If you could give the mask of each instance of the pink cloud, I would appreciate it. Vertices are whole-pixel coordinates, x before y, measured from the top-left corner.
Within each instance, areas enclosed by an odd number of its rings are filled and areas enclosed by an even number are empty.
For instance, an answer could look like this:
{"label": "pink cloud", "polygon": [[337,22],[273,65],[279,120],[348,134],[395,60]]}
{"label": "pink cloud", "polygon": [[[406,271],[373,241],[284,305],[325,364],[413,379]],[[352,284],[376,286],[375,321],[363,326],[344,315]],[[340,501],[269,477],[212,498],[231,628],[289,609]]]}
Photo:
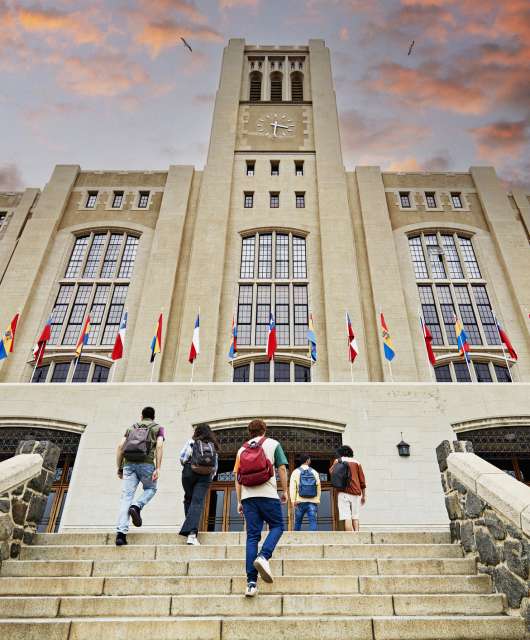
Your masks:
{"label": "pink cloud", "polygon": [[339,32],[339,37],[341,41],[348,41],[350,36],[349,29],[345,27],[342,27]]}
{"label": "pink cloud", "polygon": [[20,24],[25,31],[36,33],[56,32],[60,32],[62,36],[70,38],[78,45],[85,44],[101,44],[105,37],[105,32],[90,20],[92,11],[67,12],[63,12],[53,9],[21,8],[17,13],[17,17]]}
{"label": "pink cloud", "polygon": [[231,9],[237,7],[257,7],[260,0],[219,0],[219,5],[220,9]]}
{"label": "pink cloud", "polygon": [[182,37],[189,41],[192,46],[196,40],[209,42],[222,43],[224,40],[223,36],[217,31],[208,27],[194,27],[186,26],[170,20],[166,20],[155,23],[149,23],[144,25],[135,37],[136,42],[148,48],[152,57],[157,57],[162,50],[177,46],[181,46],[180,37]]}
{"label": "pink cloud", "polygon": [[472,85],[455,73],[451,74],[447,73],[438,65],[434,63],[423,65],[417,68],[409,68],[396,63],[383,63],[374,69],[366,81],[366,86],[375,91],[395,96],[407,105],[423,108],[429,107],[445,109],[459,113],[476,114],[483,112],[487,105],[487,100],[481,88]]}
{"label": "pink cloud", "polygon": [[530,139],[529,132],[529,121],[525,120],[515,121],[505,121],[501,120],[480,127],[472,128],[469,130],[473,137],[477,146],[478,152],[481,158],[488,159],[493,158],[497,159],[509,156],[518,155],[526,149]]}
{"label": "pink cloud", "polygon": [[111,97],[119,95],[138,85],[146,85],[150,80],[149,74],[139,65],[118,54],[99,54],[89,58],[72,57],[62,60],[62,65],[58,75],[59,81],[65,88],[75,94],[96,97]]}
{"label": "pink cloud", "polygon": [[23,182],[21,172],[18,166],[13,163],[9,163],[0,165],[0,190],[9,191],[15,191],[22,188]]}

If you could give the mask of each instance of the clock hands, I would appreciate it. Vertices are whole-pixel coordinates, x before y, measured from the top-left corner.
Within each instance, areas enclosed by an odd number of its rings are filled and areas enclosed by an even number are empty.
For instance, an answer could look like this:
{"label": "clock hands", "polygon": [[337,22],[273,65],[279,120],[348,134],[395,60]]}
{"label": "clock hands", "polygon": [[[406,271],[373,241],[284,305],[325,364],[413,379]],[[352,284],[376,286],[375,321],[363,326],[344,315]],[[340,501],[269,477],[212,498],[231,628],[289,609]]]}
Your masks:
{"label": "clock hands", "polygon": [[270,124],[273,128],[273,136],[276,137],[277,137],[277,129],[279,128],[288,129],[289,127],[285,125],[280,124],[276,119],[275,121],[270,123]]}

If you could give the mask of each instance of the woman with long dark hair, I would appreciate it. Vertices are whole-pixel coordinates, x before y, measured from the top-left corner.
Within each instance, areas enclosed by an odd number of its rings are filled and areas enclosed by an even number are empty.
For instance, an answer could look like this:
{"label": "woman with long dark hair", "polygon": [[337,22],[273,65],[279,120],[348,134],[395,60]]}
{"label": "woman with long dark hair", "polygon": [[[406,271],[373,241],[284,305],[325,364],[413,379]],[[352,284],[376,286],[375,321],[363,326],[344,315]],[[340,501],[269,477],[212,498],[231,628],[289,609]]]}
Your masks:
{"label": "woman with long dark hair", "polygon": [[182,483],[184,490],[184,504],[185,520],[178,535],[187,536],[187,545],[199,545],[197,534],[206,494],[211,483],[217,472],[219,443],[215,435],[208,424],[202,423],[195,426],[194,433],[192,437],[183,448],[180,454],[180,461],[183,466],[182,475]]}

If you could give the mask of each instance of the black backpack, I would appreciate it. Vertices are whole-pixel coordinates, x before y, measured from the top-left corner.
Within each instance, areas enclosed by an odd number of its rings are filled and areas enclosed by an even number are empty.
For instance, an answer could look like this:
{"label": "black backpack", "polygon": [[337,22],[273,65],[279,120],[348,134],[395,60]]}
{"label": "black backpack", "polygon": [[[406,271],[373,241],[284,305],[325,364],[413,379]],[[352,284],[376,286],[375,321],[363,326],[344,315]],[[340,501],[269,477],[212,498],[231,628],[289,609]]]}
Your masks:
{"label": "black backpack", "polygon": [[194,472],[200,475],[210,475],[216,467],[217,459],[217,455],[214,444],[211,442],[204,442],[200,440],[194,440],[192,447],[192,454],[190,460],[191,467]]}
{"label": "black backpack", "polygon": [[351,470],[349,464],[346,462],[344,462],[341,457],[333,468],[330,475],[331,483],[333,487],[339,490],[345,490],[349,485],[351,481]]}
{"label": "black backpack", "polygon": [[132,462],[142,462],[150,453],[152,445],[150,437],[150,429],[159,425],[155,423],[146,425],[140,423],[136,423],[131,428],[127,436],[123,449],[123,456],[128,460]]}

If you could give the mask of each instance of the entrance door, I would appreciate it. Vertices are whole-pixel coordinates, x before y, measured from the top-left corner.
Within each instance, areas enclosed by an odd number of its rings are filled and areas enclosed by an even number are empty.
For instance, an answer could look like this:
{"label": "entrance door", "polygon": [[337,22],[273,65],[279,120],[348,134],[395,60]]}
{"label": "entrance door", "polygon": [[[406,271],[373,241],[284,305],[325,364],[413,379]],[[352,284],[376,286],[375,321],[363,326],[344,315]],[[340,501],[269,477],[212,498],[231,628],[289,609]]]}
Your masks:
{"label": "entrance door", "polygon": [[[234,467],[236,450],[231,455],[227,452],[221,436],[221,450],[218,475],[211,485],[206,499],[201,526],[202,531],[242,531],[244,527],[244,521],[237,511],[237,500],[234,484]],[[276,437],[282,444],[288,459],[290,472],[297,467],[297,451],[310,452],[313,468],[320,474],[322,493],[318,511],[317,522],[318,529],[324,531],[338,529],[338,515],[336,504],[335,492],[329,479],[329,469],[334,458],[334,450],[329,445],[329,433],[325,432],[327,446],[323,448],[329,451],[311,451],[308,447],[304,448],[295,436],[285,437],[285,432],[276,435],[273,428],[268,431],[271,437]],[[290,502],[283,507],[285,522],[288,530],[294,530],[294,508]],[[245,431],[235,438],[232,432],[230,435],[230,441],[238,444],[245,440]],[[323,441],[315,442],[315,434],[311,433],[311,445],[321,445]],[[341,446],[340,434],[332,434],[339,438],[333,441],[336,447]],[[308,530],[307,519],[304,519],[302,530]],[[309,432],[314,431],[303,429],[295,430],[298,437],[300,431]],[[218,431],[217,435],[223,434]]]}

